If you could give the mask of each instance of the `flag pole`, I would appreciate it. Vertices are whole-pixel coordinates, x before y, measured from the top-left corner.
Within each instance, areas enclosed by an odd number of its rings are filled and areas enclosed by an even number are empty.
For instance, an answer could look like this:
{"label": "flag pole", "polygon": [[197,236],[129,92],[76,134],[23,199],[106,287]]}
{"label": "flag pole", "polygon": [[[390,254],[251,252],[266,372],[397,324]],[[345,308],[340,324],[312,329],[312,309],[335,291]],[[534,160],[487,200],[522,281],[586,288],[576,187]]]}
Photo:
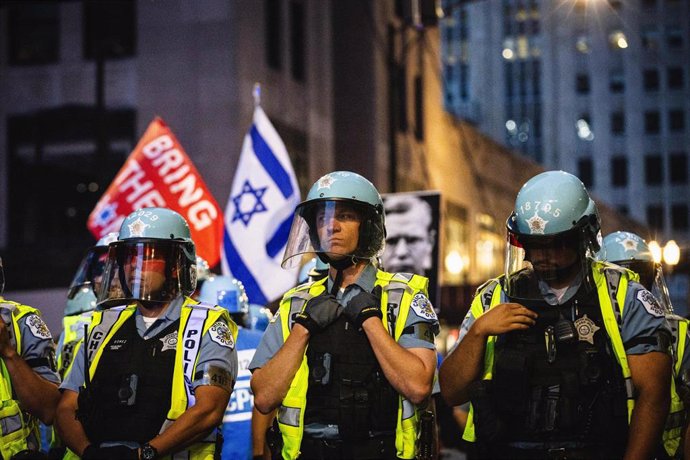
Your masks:
{"label": "flag pole", "polygon": [[260,106],[261,100],[260,102],[261,96],[261,88],[260,83],[256,82],[254,85],[253,92],[254,104],[255,108]]}

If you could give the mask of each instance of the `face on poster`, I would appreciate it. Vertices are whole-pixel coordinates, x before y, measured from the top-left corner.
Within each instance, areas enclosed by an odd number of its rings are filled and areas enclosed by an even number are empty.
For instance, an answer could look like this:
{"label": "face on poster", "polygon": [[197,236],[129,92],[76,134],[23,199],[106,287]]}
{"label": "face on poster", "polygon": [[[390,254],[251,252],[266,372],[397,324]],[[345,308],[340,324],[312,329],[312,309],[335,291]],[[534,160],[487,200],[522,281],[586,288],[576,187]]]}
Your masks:
{"label": "face on poster", "polygon": [[436,192],[408,192],[404,193],[387,194],[383,196],[387,235],[385,247],[382,256],[382,263],[384,271],[393,272],[413,273],[428,277],[430,281],[429,292],[432,303],[436,300],[438,273],[438,238],[440,194]]}

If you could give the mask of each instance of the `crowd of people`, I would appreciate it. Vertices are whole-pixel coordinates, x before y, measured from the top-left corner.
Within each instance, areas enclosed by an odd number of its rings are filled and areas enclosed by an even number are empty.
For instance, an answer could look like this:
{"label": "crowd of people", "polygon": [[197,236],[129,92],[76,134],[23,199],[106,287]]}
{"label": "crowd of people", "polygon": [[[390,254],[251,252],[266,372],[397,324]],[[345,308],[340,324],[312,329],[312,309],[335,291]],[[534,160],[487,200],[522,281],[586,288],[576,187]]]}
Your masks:
{"label": "crowd of people", "polygon": [[56,346],[37,309],[0,298],[0,365],[1,371],[0,452],[5,459],[73,458],[92,459],[403,459],[437,459],[442,446],[437,433],[450,421],[437,416],[436,402],[454,410],[453,426],[468,458],[610,459],[682,458],[686,450],[686,405],[690,403],[690,354],[686,353],[688,322],[673,313],[660,264],[655,263],[643,238],[622,230],[602,238],[598,209],[579,178],[562,171],[548,171],[531,178],[520,190],[507,223],[506,270],[479,287],[459,330],[459,339],[447,356],[439,357],[434,343],[440,324],[429,296],[428,271],[437,235],[430,229],[428,204],[416,197],[388,197],[385,203],[371,182],[354,172],[336,171],[319,178],[295,211],[282,267],[309,267],[297,286],[283,294],[274,316],[263,306],[251,305],[241,281],[213,273],[197,254],[186,220],[176,212],[162,208],[140,209],[127,216],[118,233],[107,235],[89,250],[69,290],[62,332]]}

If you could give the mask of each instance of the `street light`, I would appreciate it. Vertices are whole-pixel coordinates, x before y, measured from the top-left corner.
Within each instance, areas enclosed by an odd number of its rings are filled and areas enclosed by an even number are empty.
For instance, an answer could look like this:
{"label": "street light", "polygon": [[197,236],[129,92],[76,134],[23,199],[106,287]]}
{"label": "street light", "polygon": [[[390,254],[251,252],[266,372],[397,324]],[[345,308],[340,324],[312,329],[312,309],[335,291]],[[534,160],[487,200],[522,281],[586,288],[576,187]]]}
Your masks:
{"label": "street light", "polygon": [[655,263],[659,263],[663,262],[672,268],[674,266],[678,264],[680,257],[680,249],[675,240],[670,240],[662,248],[657,241],[650,241],[648,245]]}

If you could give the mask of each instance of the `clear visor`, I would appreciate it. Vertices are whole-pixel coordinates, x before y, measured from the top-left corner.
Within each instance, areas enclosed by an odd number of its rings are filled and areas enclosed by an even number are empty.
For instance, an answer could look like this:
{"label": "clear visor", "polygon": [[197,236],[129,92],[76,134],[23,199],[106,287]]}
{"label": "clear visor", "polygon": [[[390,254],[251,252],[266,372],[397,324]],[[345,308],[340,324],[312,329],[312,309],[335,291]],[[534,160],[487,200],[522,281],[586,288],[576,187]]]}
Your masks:
{"label": "clear visor", "polygon": [[136,301],[150,301],[166,303],[181,295],[189,295],[194,290],[190,284],[191,276],[190,270],[196,270],[195,266],[188,267],[182,246],[175,241],[157,240],[139,240],[135,242],[121,241],[110,244],[102,289],[98,297],[99,305],[111,306]]}
{"label": "clear visor", "polygon": [[367,254],[359,254],[358,245],[361,225],[365,218],[365,209],[351,202],[329,200],[303,203],[296,209],[282,264],[282,268],[290,268],[299,267],[303,255],[326,255],[329,260],[337,260],[352,256],[364,258],[371,257]]}
{"label": "clear visor", "polygon": [[531,299],[541,299],[542,297],[537,282],[542,281],[554,285],[576,278],[578,273],[584,273],[587,265],[586,251],[581,242],[576,231],[572,231],[550,236],[526,236],[508,232],[505,262],[506,293],[510,298]]}
{"label": "clear visor", "polygon": [[661,266],[651,261],[631,260],[626,261],[617,261],[616,264],[628,269],[638,274],[640,284],[651,292],[667,314],[673,313],[673,309],[670,297]]}
{"label": "clear visor", "polygon": [[103,274],[108,254],[108,248],[103,246],[97,246],[90,249],[83,258],[71,283],[68,294],[68,299],[73,299],[82,287],[91,286],[94,292],[98,293],[101,287]]}

